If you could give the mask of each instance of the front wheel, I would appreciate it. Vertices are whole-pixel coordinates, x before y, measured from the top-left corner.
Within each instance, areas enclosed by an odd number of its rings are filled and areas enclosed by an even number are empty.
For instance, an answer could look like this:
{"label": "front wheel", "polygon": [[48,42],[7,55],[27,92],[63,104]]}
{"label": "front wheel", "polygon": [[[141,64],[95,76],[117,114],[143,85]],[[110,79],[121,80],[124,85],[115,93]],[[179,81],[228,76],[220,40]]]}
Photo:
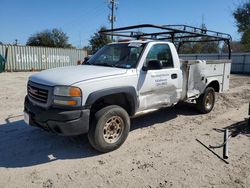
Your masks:
{"label": "front wheel", "polygon": [[123,144],[127,137],[130,129],[130,119],[128,114],[124,109],[119,106],[113,105],[111,105],[103,108],[95,113],[92,121],[90,127],[88,135],[89,141],[92,146],[92,147],[101,152],[108,152],[114,150],[118,148]]}
{"label": "front wheel", "polygon": [[213,88],[209,87],[205,89],[204,93],[200,95],[200,97],[196,100],[196,104],[199,111],[204,114],[208,113],[213,109],[215,102],[215,92]]}

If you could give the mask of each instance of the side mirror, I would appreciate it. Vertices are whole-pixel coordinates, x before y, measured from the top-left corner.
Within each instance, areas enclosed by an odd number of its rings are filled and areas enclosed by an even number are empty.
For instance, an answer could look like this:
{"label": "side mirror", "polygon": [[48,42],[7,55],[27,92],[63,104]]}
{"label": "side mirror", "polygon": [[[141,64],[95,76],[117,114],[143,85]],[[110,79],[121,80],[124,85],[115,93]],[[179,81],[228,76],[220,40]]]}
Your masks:
{"label": "side mirror", "polygon": [[151,70],[157,70],[162,69],[162,62],[158,60],[151,60],[149,61],[147,66],[143,66],[142,70],[144,71]]}
{"label": "side mirror", "polygon": [[84,64],[89,60],[91,56],[86,56],[84,59],[83,64]]}

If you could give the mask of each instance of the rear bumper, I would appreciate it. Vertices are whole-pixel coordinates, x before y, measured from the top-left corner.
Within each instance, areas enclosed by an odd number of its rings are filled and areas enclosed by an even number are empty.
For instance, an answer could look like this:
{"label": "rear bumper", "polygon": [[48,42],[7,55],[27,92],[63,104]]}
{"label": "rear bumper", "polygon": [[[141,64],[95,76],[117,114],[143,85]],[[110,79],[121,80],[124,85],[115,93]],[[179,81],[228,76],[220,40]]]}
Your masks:
{"label": "rear bumper", "polygon": [[24,110],[29,116],[30,118],[29,125],[39,127],[45,130],[56,133],[57,134],[66,136],[77,135],[83,134],[88,132],[89,128],[89,118],[90,110],[88,109],[74,110],[70,110],[51,108],[47,109],[37,106],[30,102],[28,98],[26,97],[25,99]]}

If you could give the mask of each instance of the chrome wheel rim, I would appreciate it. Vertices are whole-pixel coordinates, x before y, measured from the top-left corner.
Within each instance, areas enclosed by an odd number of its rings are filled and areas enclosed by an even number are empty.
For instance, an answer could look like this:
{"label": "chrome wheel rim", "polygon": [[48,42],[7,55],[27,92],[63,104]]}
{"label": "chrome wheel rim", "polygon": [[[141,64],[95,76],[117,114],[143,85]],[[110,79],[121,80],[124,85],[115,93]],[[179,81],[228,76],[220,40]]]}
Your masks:
{"label": "chrome wheel rim", "polygon": [[214,95],[210,92],[209,92],[206,97],[205,102],[205,106],[207,110],[210,110],[212,108],[214,100]]}
{"label": "chrome wheel rim", "polygon": [[124,128],[124,122],[122,118],[118,116],[113,116],[107,120],[104,126],[103,133],[104,140],[108,143],[113,143],[117,142],[120,138],[123,132]]}

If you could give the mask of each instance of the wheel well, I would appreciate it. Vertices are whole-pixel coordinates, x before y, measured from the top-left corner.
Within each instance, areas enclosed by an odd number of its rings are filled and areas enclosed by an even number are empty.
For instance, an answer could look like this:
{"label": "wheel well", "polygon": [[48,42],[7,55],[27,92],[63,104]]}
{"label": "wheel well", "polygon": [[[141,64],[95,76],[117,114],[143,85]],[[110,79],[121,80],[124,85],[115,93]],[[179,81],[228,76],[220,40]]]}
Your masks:
{"label": "wheel well", "polygon": [[207,87],[211,87],[216,91],[214,92],[219,92],[220,90],[220,86],[218,81],[213,81],[210,83],[209,84]]}
{"label": "wheel well", "polygon": [[129,115],[133,115],[134,113],[134,105],[132,100],[131,99],[132,97],[125,93],[120,93],[116,94],[113,94],[105,96],[102,97],[98,99],[91,105],[91,110],[90,108],[91,114],[93,114],[99,110],[107,106],[112,105],[117,105],[125,109]]}

